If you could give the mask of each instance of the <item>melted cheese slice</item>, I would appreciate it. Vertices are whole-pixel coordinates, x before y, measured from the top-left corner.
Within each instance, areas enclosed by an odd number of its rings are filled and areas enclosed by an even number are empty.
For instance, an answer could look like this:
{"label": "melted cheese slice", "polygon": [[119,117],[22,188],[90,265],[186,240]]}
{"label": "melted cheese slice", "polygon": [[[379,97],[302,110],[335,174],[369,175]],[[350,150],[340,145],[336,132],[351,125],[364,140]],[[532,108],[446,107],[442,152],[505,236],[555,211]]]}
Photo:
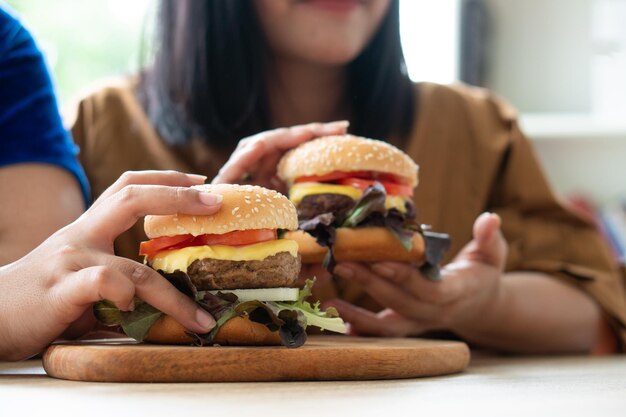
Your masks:
{"label": "melted cheese slice", "polygon": [[[306,183],[297,183],[292,186],[289,192],[289,198],[296,206],[301,202],[303,198],[309,195],[328,194],[338,194],[347,196],[357,201],[362,195],[362,190],[350,186],[322,183],[308,182]],[[396,208],[402,213],[406,212],[405,203],[407,197],[399,196],[387,196],[385,204],[387,209]]]}
{"label": "melted cheese slice", "polygon": [[236,247],[220,245],[208,246],[195,246],[172,250],[158,252],[150,261],[152,268],[156,270],[161,270],[167,273],[172,273],[177,270],[186,271],[195,260],[208,258],[211,259],[233,261],[246,261],[261,260],[281,252],[289,252],[292,256],[296,257],[298,253],[298,245],[296,241],[287,239],[280,239],[251,245]]}
{"label": "melted cheese slice", "polygon": [[330,194],[338,194],[347,196],[355,200],[359,199],[362,195],[362,191],[354,187],[341,185],[320,183],[310,182],[305,183],[297,183],[293,185],[289,191],[289,198],[296,206],[301,202],[303,198],[309,195]]}

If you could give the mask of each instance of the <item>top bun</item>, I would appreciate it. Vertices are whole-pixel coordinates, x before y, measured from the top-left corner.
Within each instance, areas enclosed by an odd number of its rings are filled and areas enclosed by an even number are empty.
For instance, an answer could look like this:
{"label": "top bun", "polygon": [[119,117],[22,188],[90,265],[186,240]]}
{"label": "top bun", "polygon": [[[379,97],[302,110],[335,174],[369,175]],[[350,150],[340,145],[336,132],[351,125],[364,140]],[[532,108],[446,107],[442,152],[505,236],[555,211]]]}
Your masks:
{"label": "top bun", "polygon": [[151,239],[163,236],[170,236],[188,234],[195,236],[206,234],[222,234],[239,230],[262,229],[283,229],[294,230],[298,228],[297,214],[294,205],[283,195],[276,191],[257,186],[247,185],[218,184],[214,185],[201,185],[192,187],[205,192],[223,195],[222,208],[215,214],[206,216],[198,215],[194,216],[185,214],[167,215],[149,215],[145,217],[144,228],[147,236]]}
{"label": "top bun", "polygon": [[385,142],[351,135],[322,137],[303,144],[289,151],[280,161],[278,167],[278,176],[289,185],[292,185],[296,178],[304,176],[323,175],[336,171],[348,172],[353,171],[373,171],[392,174],[402,178],[412,187],[416,187],[418,183],[418,166],[408,155],[397,148]]}

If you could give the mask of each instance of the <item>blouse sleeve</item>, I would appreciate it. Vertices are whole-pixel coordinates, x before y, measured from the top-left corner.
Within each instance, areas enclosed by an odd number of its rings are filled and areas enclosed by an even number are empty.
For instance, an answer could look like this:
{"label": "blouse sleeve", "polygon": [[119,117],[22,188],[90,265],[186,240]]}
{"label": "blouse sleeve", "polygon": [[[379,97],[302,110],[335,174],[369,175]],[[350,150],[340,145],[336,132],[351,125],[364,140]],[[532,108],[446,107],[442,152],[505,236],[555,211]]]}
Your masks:
{"label": "blouse sleeve", "polygon": [[85,174],[76,157],[78,150],[67,131],[63,126],[56,100],[53,84],[45,64],[43,56],[28,31],[7,11],[0,7],[0,167],[20,163],[40,163],[58,166],[70,172],[76,179],[81,187],[86,204],[89,202],[89,187]]}
{"label": "blouse sleeve", "polygon": [[502,217],[503,232],[509,244],[509,252],[506,269],[513,270],[539,271],[552,275],[577,287],[591,296],[602,308],[621,344],[621,349],[626,351],[626,302],[625,279],[602,236],[594,225],[567,209],[564,203],[558,200],[548,183],[530,143],[521,132],[515,119],[510,120],[510,142],[502,160],[490,203],[490,209]]}

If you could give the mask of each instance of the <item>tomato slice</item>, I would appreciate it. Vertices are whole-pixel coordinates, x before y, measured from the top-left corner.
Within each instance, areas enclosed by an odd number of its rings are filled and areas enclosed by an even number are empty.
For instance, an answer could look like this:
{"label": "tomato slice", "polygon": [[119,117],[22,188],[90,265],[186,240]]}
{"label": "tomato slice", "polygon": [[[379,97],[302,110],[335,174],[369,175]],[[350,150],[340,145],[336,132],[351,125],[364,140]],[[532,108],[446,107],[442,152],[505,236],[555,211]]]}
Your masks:
{"label": "tomato slice", "polygon": [[333,182],[340,179],[351,177],[358,177],[367,178],[371,177],[371,173],[367,171],[356,171],[350,172],[334,171],[328,174],[322,175],[303,176],[295,179],[295,183],[308,182]]}
{"label": "tomato slice", "polygon": [[310,182],[334,182],[338,183],[342,180],[350,178],[355,178],[369,180],[377,180],[381,182],[388,182],[398,184],[408,184],[408,180],[404,178],[396,176],[392,174],[370,171],[353,171],[349,172],[336,171],[323,175],[304,176],[295,179],[295,183]]}
{"label": "tomato slice", "polygon": [[239,246],[248,245],[277,239],[277,231],[274,229],[253,229],[251,230],[247,230],[235,231],[223,234],[206,234],[195,237],[189,246],[216,245]]}
{"label": "tomato slice", "polygon": [[185,235],[168,236],[164,236],[146,241],[140,242],[140,250],[139,254],[142,255],[152,256],[154,254],[158,252],[169,248],[173,246],[178,245],[186,241],[191,241],[194,237],[190,234],[183,234]]}
{"label": "tomato slice", "polygon": [[255,229],[247,230],[235,231],[223,234],[209,234],[194,236],[189,234],[173,236],[165,236],[141,242],[140,247],[140,255],[152,257],[160,251],[178,249],[191,246],[218,245],[237,246],[248,245],[277,239],[277,231],[274,229]]}
{"label": "tomato slice", "polygon": [[[388,195],[411,196],[413,195],[413,188],[408,185],[399,184],[387,181],[377,180],[379,182],[383,185]],[[338,184],[351,186],[360,190],[364,190],[368,187],[373,185],[375,181],[373,180],[368,180],[357,178],[346,178],[337,181]]]}

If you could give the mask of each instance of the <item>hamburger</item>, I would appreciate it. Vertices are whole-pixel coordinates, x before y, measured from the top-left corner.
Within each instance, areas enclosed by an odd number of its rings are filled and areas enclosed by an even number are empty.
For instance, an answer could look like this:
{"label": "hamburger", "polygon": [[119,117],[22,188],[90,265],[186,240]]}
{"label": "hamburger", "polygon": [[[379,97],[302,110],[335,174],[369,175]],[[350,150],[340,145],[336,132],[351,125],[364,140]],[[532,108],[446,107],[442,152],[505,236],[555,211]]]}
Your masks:
{"label": "hamburger", "polygon": [[94,310],[97,318],[107,325],[120,325],[126,334],[140,341],[170,344],[270,345],[301,346],[306,340],[306,326],[315,326],[322,329],[345,333],[347,328],[334,309],[320,310],[319,303],[313,305],[306,300],[310,294],[313,281],[309,280],[302,289],[296,288],[301,265],[297,242],[284,236],[284,231],[298,229],[296,210],[292,203],[280,193],[257,186],[220,184],[193,187],[204,192],[221,194],[223,199],[220,211],[211,216],[173,215],[145,216],[144,228],[149,240],[141,243],[140,252],[145,258],[145,263],[156,270],[181,291],[193,299],[216,319],[216,326],[210,333],[201,335],[190,332],[172,318],[159,311],[147,303],[137,300],[135,311],[122,313],[106,300],[96,303]]}
{"label": "hamburger", "polygon": [[405,153],[386,142],[348,135],[319,138],[303,144],[285,154],[279,163],[277,175],[289,186],[289,198],[296,205],[299,218],[299,230],[287,232],[286,238],[297,241],[303,263],[323,263],[331,272],[337,261],[364,261],[368,262],[393,261],[418,263],[427,277],[438,280],[439,272],[437,267],[450,243],[447,235],[428,232],[426,227],[416,223],[416,212],[413,200],[414,189],[418,184],[418,165]]}

